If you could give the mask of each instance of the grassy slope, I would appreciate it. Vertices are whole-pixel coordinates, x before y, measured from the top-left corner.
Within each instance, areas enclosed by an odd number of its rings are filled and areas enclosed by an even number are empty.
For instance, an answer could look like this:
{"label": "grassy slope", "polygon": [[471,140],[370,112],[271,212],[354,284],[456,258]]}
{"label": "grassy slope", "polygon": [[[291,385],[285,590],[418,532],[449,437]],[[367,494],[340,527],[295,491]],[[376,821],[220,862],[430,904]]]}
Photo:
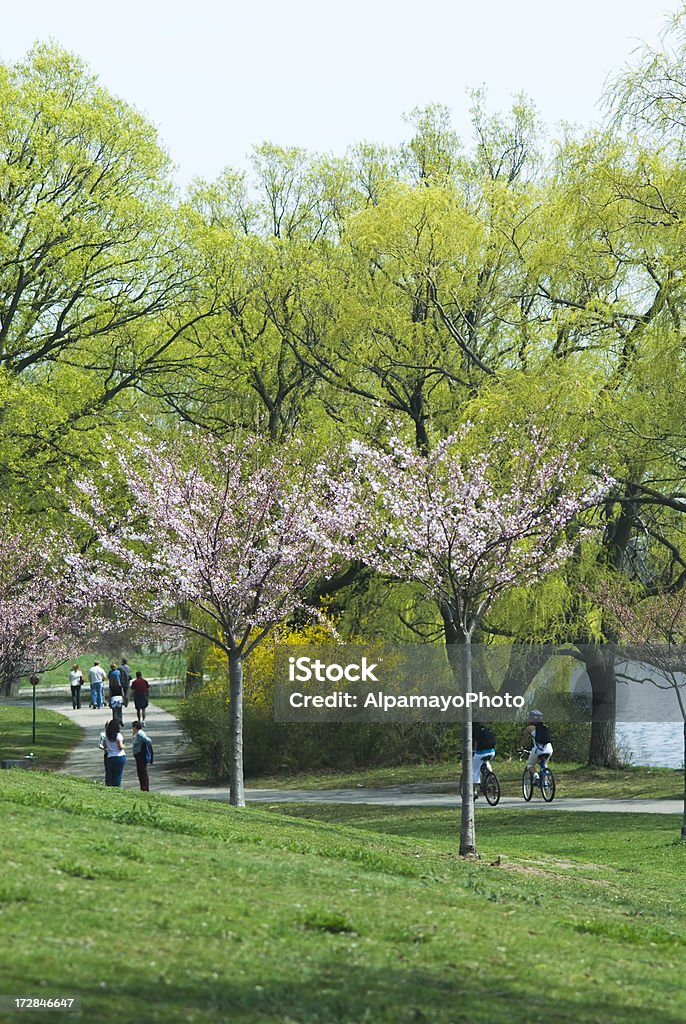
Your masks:
{"label": "grassy slope", "polygon": [[53,768],[61,766],[70,750],[79,743],[83,735],[83,730],[69,719],[52,711],[38,707],[36,711],[36,742],[32,741],[32,708],[23,706],[0,705],[0,759],[11,758],[22,758],[31,752],[38,758],[40,767]]}
{"label": "grassy slope", "polygon": [[[670,817],[492,813],[479,819],[482,863],[464,864],[455,857],[455,813],[369,808],[307,808],[315,820],[103,788],[91,783],[37,773],[1,772],[0,799],[6,867],[0,886],[1,929],[5,939],[0,970],[1,993],[81,996],[85,1020],[118,1022],[197,1021],[405,1024],[554,1022],[561,1024],[644,1024],[659,1004],[661,1024],[680,1024],[686,1017],[683,971],[686,961],[686,901],[682,884],[686,847],[675,842],[677,822]],[[23,1020],[45,1020],[45,1014],[22,1013]]]}

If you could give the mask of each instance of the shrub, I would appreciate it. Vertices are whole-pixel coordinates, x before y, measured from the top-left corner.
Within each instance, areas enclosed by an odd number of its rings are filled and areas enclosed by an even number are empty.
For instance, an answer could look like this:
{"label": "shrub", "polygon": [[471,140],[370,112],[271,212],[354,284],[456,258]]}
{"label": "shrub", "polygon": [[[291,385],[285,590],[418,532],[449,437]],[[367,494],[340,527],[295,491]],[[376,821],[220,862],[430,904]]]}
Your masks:
{"label": "shrub", "polygon": [[[274,642],[260,644],[246,661],[244,668],[244,769],[247,777],[263,774],[293,773],[305,770],[349,770],[365,767],[391,767],[402,764],[425,763],[454,758],[457,766],[461,750],[461,725],[436,723],[279,723],[273,717],[274,652],[276,643],[305,644],[330,642],[330,634],[324,625],[317,624],[281,629]],[[210,648],[205,659],[204,670],[207,681],[184,701],[178,713],[182,727],[198,753],[201,768],[210,780],[219,780],[228,777],[229,759],[229,716],[228,665],[226,655],[217,648]],[[588,755],[590,732],[588,709],[583,700],[556,693],[547,693],[542,709],[551,728],[556,760],[585,762]],[[500,757],[514,755],[527,714],[522,711],[519,721],[491,723],[497,738],[497,751]]]}

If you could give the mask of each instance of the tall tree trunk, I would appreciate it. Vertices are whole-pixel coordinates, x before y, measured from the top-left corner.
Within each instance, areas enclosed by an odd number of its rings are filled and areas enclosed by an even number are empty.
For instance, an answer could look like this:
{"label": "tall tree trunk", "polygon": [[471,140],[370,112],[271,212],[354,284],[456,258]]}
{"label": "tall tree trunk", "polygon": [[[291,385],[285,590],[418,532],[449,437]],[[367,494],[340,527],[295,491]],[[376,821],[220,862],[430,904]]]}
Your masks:
{"label": "tall tree trunk", "polygon": [[609,645],[599,644],[583,646],[581,652],[591,686],[592,696],[592,719],[589,752],[589,764],[593,766],[606,767],[617,767],[618,761],[616,746],[615,731],[617,687],[615,668],[614,648]]}
{"label": "tall tree trunk", "polygon": [[243,663],[241,654],[231,651],[229,655],[230,702],[229,711],[230,745],[229,775],[230,791],[230,804],[239,807],[245,807],[243,764]]}
{"label": "tall tree trunk", "polygon": [[430,447],[428,434],[426,427],[426,417],[425,401],[423,393],[423,381],[417,382],[411,395],[409,404],[410,408],[410,413],[415,425],[415,443],[418,451],[423,455],[427,455]]}
{"label": "tall tree trunk", "polygon": [[[615,732],[617,684],[612,650],[606,649],[603,644],[583,648],[583,655],[592,691],[592,724],[589,751],[589,764],[593,766],[618,767]],[[638,514],[637,498],[640,490],[633,483],[627,483],[620,515],[606,524],[599,562],[611,565],[616,571],[622,572],[625,565],[626,554]],[[608,623],[603,620],[603,630],[609,647],[617,639]]]}
{"label": "tall tree trunk", "polygon": [[473,860],[478,858],[475,830],[474,795],[472,779],[472,709],[466,698],[472,691],[472,657],[471,638],[467,637],[460,647],[462,667],[462,682],[465,701],[462,743],[462,790],[459,855]]}
{"label": "tall tree trunk", "polygon": [[681,840],[686,842],[686,720],[684,720],[683,732],[684,738],[684,751],[683,749],[684,757],[684,806],[681,830]]}
{"label": "tall tree trunk", "polygon": [[476,827],[474,821],[474,788],[472,784],[472,706],[467,704],[467,694],[472,692],[472,649],[471,636],[465,636],[463,630],[457,627],[455,611],[447,600],[440,608],[445,636],[445,649],[449,666],[451,666],[455,680],[460,686],[465,699],[465,716],[462,734],[462,806],[460,816],[460,856],[475,860],[479,857],[476,847]]}
{"label": "tall tree trunk", "polygon": [[472,690],[472,657],[471,636],[465,636],[463,632],[456,627],[454,611],[447,602],[441,608],[445,634],[447,656],[455,678],[465,699],[464,717],[462,735],[462,777],[460,834],[459,854],[465,858],[478,859],[478,854],[476,846],[474,804],[472,777],[472,713],[471,704],[467,704],[467,696]]}

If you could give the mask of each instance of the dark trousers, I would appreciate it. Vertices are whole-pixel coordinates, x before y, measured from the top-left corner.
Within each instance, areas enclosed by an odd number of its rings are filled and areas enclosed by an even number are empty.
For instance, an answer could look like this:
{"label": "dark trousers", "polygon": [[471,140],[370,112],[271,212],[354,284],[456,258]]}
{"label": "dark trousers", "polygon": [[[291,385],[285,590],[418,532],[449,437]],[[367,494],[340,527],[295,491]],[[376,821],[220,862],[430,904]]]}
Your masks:
{"label": "dark trousers", "polygon": [[122,756],[108,756],[106,759],[106,786],[115,787],[121,787],[124,768],[126,761],[126,755]]}
{"label": "dark trousers", "polygon": [[80,709],[81,705],[81,684],[76,685],[72,685],[71,690],[73,709]]}
{"label": "dark trousers", "polygon": [[145,759],[145,752],[142,751],[135,754],[136,767],[141,791],[149,791],[149,778],[146,760]]}

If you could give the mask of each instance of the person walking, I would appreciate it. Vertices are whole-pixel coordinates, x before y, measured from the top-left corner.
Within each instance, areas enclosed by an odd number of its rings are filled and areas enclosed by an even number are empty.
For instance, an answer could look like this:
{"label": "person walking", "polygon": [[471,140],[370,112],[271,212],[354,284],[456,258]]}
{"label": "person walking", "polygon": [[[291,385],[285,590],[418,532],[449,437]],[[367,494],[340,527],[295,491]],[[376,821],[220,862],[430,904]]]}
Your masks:
{"label": "person walking", "polygon": [[146,746],[151,740],[144,730],[140,722],[134,721],[132,724],[132,732],[133,738],[132,749],[136,763],[136,767],[141,791],[149,792],[149,785],[148,764],[146,754]]}
{"label": "person walking", "polygon": [[105,733],[106,769],[106,786],[113,787],[121,787],[123,773],[126,762],[126,755],[123,736],[120,730],[119,722],[114,718],[107,723]]}
{"label": "person walking", "polygon": [[74,664],[71,669],[69,675],[71,691],[72,703],[73,709],[81,709],[81,688],[84,682],[82,674],[78,664]]}
{"label": "person walking", "polygon": [[93,665],[89,670],[90,700],[90,708],[94,708],[99,709],[103,707],[103,688],[106,675],[99,662],[95,661]]}
{"label": "person walking", "polygon": [[121,673],[115,662],[111,662],[109,671],[108,672],[108,680],[111,687],[113,683],[119,688],[121,696]]}
{"label": "person walking", "polygon": [[146,711],[149,701],[149,683],[142,675],[141,671],[136,671],[135,677],[131,683],[131,687],[134,697],[134,703],[137,713],[137,719],[143,726],[145,725]]}
{"label": "person walking", "polygon": [[123,726],[123,696],[119,693],[111,693],[109,701],[109,706],[111,710],[113,719],[116,719],[119,724],[120,728]]}
{"label": "person walking", "polygon": [[124,705],[124,706],[128,706],[128,695],[131,678],[131,671],[126,658],[122,657],[119,667]]}
{"label": "person walking", "polygon": [[109,680],[109,706],[112,711],[112,717],[118,721],[120,726],[123,726],[123,706],[124,702],[119,670],[113,662],[108,676]]}

